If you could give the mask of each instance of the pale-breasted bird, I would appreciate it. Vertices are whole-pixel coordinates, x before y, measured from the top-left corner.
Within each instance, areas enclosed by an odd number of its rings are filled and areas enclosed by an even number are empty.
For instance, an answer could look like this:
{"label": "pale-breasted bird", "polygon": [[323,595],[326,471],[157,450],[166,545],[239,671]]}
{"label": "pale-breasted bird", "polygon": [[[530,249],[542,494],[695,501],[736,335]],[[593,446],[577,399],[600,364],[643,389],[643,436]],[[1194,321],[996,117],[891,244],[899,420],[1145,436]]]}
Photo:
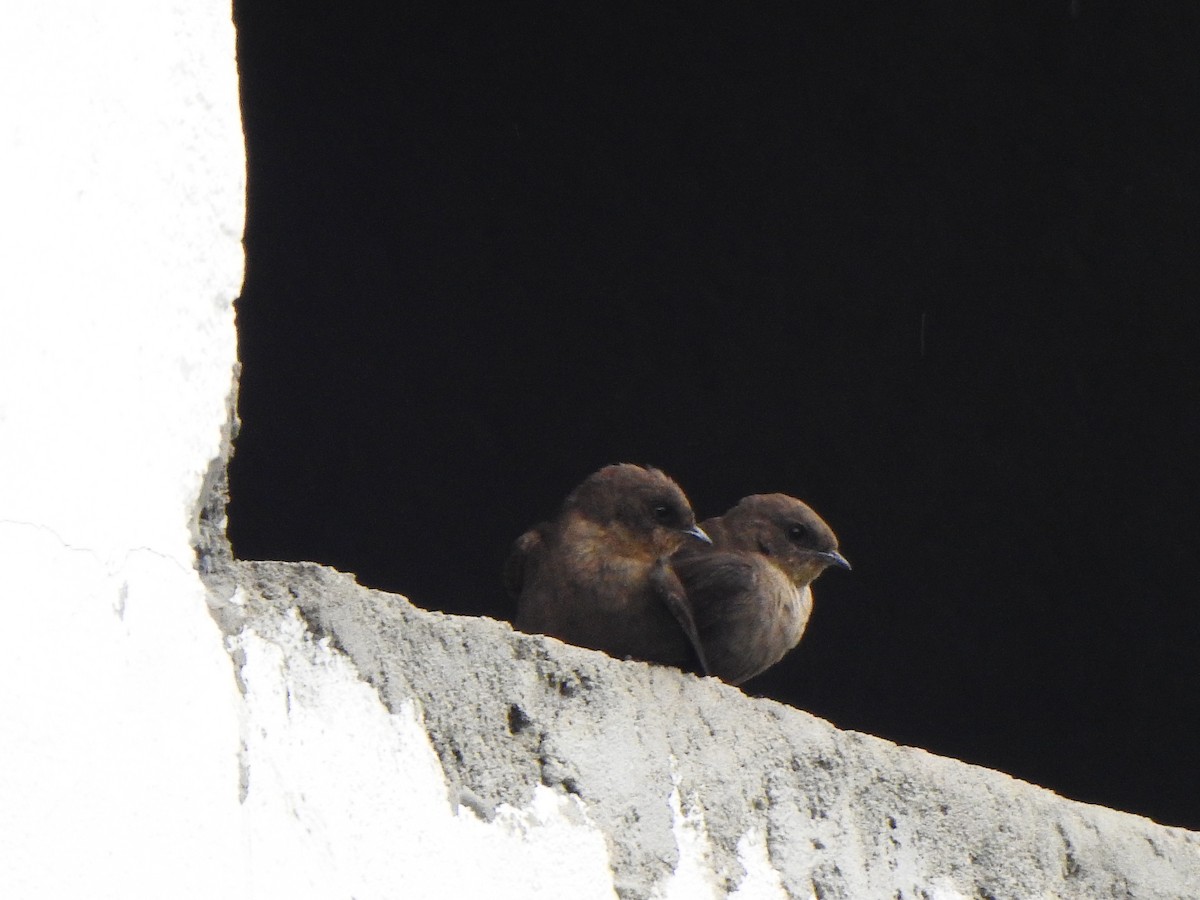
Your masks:
{"label": "pale-breasted bird", "polygon": [[811,584],[828,565],[850,569],[850,564],[838,551],[838,540],[827,524],[805,503],[784,494],[749,495],[721,516],[701,523],[711,540],[711,545],[689,540],[674,556],[671,563],[685,589],[707,672],[733,684],[740,684],[773,665],[798,644],[811,613],[813,600]]}

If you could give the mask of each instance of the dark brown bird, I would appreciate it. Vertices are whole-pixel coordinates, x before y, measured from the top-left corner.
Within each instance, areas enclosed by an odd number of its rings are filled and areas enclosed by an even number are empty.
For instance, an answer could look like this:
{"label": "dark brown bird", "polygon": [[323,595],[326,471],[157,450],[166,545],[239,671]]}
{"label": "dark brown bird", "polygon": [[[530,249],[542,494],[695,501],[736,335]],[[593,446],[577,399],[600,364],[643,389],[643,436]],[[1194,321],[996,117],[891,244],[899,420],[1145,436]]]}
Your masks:
{"label": "dark brown bird", "polygon": [[683,589],[668,559],[685,542],[706,543],[710,540],[696,525],[694,513],[684,493],[675,482],[657,469],[628,464],[607,466],[587,478],[567,498],[556,521],[540,523],[517,539],[505,567],[504,580],[509,593],[517,600],[516,627],[522,631],[549,635],[570,643],[603,651],[613,656],[674,665],[705,665]]}
{"label": "dark brown bird", "polygon": [[810,585],[828,565],[850,568],[850,564],[838,551],[838,541],[829,526],[806,504],[785,494],[747,496],[722,516],[701,523],[713,542],[710,546],[691,541],[677,552],[671,562],[685,589],[709,674],[738,685],[772,666],[799,643],[811,612],[813,599]]}

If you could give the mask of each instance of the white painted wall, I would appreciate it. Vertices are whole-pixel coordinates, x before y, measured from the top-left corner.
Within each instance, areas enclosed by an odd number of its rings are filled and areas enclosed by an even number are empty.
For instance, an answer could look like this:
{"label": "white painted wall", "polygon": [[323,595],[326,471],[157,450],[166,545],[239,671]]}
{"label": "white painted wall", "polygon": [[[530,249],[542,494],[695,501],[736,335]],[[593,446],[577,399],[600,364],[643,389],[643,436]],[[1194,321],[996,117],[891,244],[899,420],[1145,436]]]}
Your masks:
{"label": "white painted wall", "polygon": [[0,563],[7,648],[0,655],[0,893],[11,897],[244,897],[249,854],[237,797],[240,694],[194,567],[189,524],[206,468],[218,452],[236,351],[232,303],[241,286],[244,162],[229,4],[49,0],[6,7],[0,35]]}

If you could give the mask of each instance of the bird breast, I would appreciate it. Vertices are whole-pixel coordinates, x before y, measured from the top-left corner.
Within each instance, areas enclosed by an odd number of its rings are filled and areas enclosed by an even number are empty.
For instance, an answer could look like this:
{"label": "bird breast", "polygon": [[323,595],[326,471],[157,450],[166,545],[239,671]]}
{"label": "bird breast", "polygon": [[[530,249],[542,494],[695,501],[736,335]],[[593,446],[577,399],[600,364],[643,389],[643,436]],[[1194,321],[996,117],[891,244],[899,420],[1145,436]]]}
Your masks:
{"label": "bird breast", "polygon": [[812,610],[813,598],[810,586],[798,587],[780,572],[772,567],[769,584],[764,592],[772,601],[771,608],[767,610],[763,620],[771,623],[773,634],[772,644],[781,648],[783,653],[795,647],[801,638]]}
{"label": "bird breast", "polygon": [[593,603],[601,606],[620,605],[627,601],[630,588],[641,583],[645,579],[654,560],[652,553],[632,535],[618,527],[605,527],[584,519],[577,519],[568,523],[562,546],[570,548],[570,559],[566,561],[576,581],[590,585]]}

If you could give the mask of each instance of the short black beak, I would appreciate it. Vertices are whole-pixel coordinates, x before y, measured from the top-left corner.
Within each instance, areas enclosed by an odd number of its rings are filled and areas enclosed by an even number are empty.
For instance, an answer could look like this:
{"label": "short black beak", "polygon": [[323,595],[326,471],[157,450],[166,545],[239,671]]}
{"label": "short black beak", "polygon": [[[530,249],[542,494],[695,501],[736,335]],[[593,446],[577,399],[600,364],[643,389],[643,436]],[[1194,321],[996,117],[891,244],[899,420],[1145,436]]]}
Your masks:
{"label": "short black beak", "polygon": [[837,551],[823,551],[817,554],[829,564],[843,568],[849,571],[852,567],[848,560]]}
{"label": "short black beak", "polygon": [[684,533],[692,536],[706,543],[711,544],[713,543],[710,537],[697,525],[684,531]]}

